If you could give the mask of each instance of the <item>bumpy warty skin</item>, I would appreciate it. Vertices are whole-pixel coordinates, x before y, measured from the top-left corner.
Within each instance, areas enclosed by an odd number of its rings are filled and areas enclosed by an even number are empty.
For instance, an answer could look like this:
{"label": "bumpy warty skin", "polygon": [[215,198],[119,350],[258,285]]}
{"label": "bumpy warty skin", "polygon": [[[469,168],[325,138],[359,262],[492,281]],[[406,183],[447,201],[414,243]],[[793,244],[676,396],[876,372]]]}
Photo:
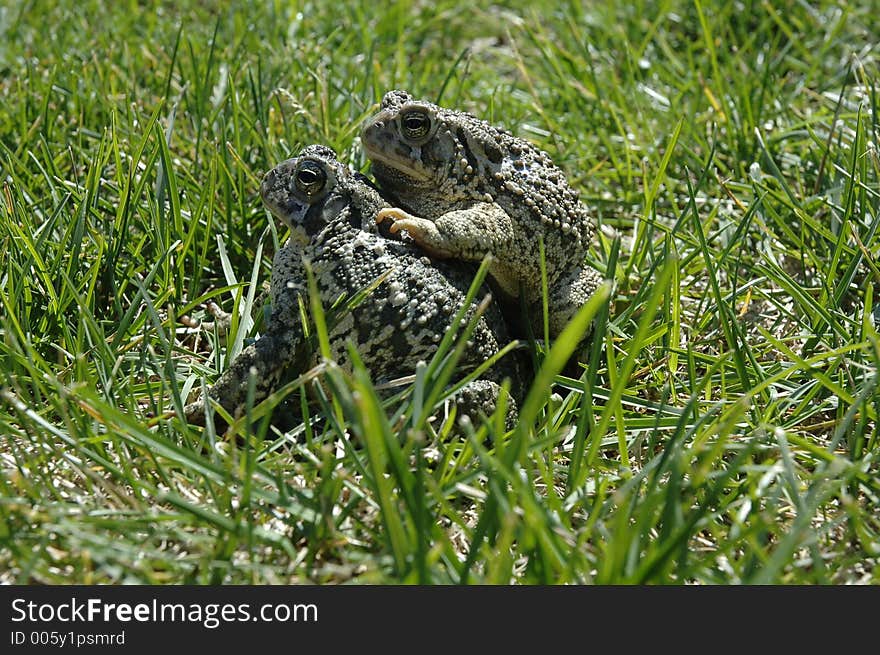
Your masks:
{"label": "bumpy warty skin", "polygon": [[[240,411],[246,400],[249,371],[255,368],[256,402],[272,392],[283,378],[306,370],[317,361],[301,361],[303,336],[299,306],[300,299],[308,305],[308,286],[305,262],[311,267],[323,307],[328,310],[343,293],[350,297],[390,270],[388,278],[331,329],[329,336],[333,359],[343,367],[350,367],[346,343],[353,343],[375,383],[414,374],[417,362],[430,360],[463,303],[473,277],[473,266],[454,262],[432,262],[416,245],[384,237],[376,223],[376,212],[388,205],[366,179],[340,163],[331,148],[309,145],[299,156],[284,162],[265,175],[260,192],[268,209],[291,228],[290,238],[274,256],[271,284],[272,312],[266,332],[239,355],[208,393],[231,412]],[[477,417],[473,410],[492,413],[502,378],[511,378],[514,391],[524,387],[524,368],[518,358],[507,355],[481,379],[463,388],[456,400],[463,411]],[[492,302],[480,318],[460,364],[462,371],[470,370],[490,357],[510,341],[498,308]],[[198,401],[187,407],[187,416],[197,421],[205,406]],[[478,296],[478,302],[486,293],[485,287]]]}
{"label": "bumpy warty skin", "polygon": [[397,223],[391,230],[405,229],[421,247],[435,256],[478,261],[489,251],[497,258],[490,272],[508,299],[517,299],[521,290],[533,308],[540,307],[541,289],[539,239],[543,239],[548,282],[551,333],[556,335],[602,283],[601,274],[584,264],[595,230],[594,222],[563,174],[546,153],[526,141],[473,116],[412,98],[407,92],[396,90],[385,94],[380,111],[364,125],[361,136],[363,147],[372,164],[372,171],[384,195],[398,206],[380,215]]}

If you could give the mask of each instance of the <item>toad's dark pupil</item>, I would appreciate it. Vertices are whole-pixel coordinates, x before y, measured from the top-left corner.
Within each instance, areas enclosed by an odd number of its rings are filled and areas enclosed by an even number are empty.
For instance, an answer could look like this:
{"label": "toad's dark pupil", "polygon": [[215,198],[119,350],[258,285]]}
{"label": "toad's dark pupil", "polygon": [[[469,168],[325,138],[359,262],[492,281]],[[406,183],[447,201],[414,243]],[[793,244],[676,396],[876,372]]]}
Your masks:
{"label": "toad's dark pupil", "polygon": [[318,182],[318,176],[316,172],[308,169],[303,170],[299,171],[298,175],[300,183],[306,186],[310,186]]}
{"label": "toad's dark pupil", "polygon": [[430,126],[430,120],[423,112],[413,112],[402,117],[402,125],[404,136],[411,138],[421,138],[428,134]]}
{"label": "toad's dark pupil", "polygon": [[296,172],[296,185],[300,192],[304,193],[310,196],[314,195],[321,191],[326,181],[326,174],[322,169],[311,163],[308,163],[301,166]]}

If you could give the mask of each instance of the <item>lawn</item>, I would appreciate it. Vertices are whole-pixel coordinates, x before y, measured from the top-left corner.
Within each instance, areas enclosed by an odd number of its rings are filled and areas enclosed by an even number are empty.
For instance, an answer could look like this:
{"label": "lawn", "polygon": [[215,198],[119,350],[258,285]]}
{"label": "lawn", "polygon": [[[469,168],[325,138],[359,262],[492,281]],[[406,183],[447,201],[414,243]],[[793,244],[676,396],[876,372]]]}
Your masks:
{"label": "lawn", "polygon": [[[870,583],[880,583],[880,466],[877,305],[880,206],[877,17],[873,2],[690,1],[551,3],[400,2],[378,14],[372,3],[114,2],[61,0],[0,5],[0,582],[37,583]],[[606,310],[597,304],[578,318],[595,321],[592,337],[567,366],[579,326],[551,343],[527,343],[537,373],[514,430],[505,433],[502,415],[452,431],[454,420],[425,422],[446,387],[450,367],[435,360],[392,398],[380,401],[366,371],[342,372],[331,364],[302,374],[225,431],[186,426],[173,412],[215,377],[261,327],[260,290],[270,275],[272,255],[287,236],[262,205],[258,193],[261,174],[309,143],[326,143],[357,169],[369,171],[357,135],[384,92],[395,87],[476,114],[538,144],[564,171],[601,226],[588,260],[615,282]],[[306,422],[285,433],[267,421],[268,409],[284,399]],[[234,315],[229,333],[195,327],[211,301]]]}

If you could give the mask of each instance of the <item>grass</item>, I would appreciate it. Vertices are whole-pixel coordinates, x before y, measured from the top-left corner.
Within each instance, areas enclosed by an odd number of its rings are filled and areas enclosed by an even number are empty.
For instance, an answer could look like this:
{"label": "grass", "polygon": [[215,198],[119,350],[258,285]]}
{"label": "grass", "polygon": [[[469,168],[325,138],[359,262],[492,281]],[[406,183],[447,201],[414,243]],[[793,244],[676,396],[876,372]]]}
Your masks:
{"label": "grass", "polygon": [[[224,3],[65,2],[11,4],[0,13],[0,581],[27,583],[331,583],[877,583],[880,579],[877,298],[880,194],[876,17],[871,3],[657,1],[630,3],[397,3],[377,16],[369,3],[265,3],[235,10]],[[607,311],[595,303],[579,318],[597,325],[575,372],[562,366],[576,334],[534,351],[539,370],[515,430],[504,434],[502,413],[459,434],[423,419],[443,397],[449,366],[438,360],[415,372],[413,383],[382,402],[364,370],[346,374],[330,364],[292,380],[268,404],[286,399],[315,420],[287,435],[270,426],[259,407],[225,434],[190,428],[167,413],[216,376],[261,324],[253,293],[269,276],[272,254],[286,235],[262,207],[257,193],[260,174],[308,143],[324,142],[366,171],[356,133],[384,91],[397,87],[477,113],[539,144],[563,167],[602,226],[590,259],[616,282]],[[179,319],[200,315],[209,300],[237,313],[225,346],[213,332],[193,333]]]}

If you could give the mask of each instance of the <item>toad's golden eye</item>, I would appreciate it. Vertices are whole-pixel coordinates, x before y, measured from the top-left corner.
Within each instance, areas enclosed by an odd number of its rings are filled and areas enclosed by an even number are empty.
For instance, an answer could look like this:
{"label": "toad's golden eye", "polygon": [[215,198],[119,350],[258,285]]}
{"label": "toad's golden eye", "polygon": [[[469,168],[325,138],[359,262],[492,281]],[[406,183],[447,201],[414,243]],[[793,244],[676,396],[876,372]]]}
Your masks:
{"label": "toad's golden eye", "polygon": [[400,125],[402,134],[406,139],[417,140],[422,139],[429,133],[431,126],[431,119],[428,113],[424,108],[418,107],[414,107],[408,109],[401,113],[400,120]]}
{"label": "toad's golden eye", "polygon": [[309,196],[314,196],[322,190],[327,180],[327,174],[320,165],[315,162],[306,160],[297,167],[295,174],[295,183],[297,190]]}

